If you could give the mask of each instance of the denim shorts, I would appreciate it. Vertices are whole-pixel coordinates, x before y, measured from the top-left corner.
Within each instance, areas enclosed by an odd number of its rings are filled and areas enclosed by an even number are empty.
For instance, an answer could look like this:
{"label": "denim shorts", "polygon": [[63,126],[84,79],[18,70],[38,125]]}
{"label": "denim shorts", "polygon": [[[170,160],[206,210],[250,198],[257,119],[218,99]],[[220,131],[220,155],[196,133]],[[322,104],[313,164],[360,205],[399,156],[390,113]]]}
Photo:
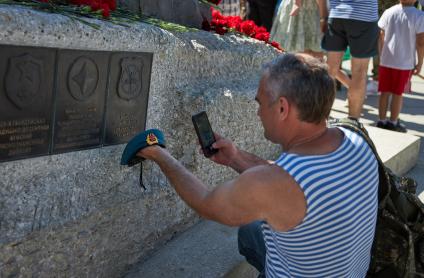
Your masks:
{"label": "denim shorts", "polygon": [[341,52],[346,50],[348,45],[350,48],[351,56],[355,58],[369,58],[378,55],[378,48],[379,28],[376,22],[368,22],[350,19],[330,18],[328,24],[328,28],[322,40],[322,47],[325,51],[332,52]]}

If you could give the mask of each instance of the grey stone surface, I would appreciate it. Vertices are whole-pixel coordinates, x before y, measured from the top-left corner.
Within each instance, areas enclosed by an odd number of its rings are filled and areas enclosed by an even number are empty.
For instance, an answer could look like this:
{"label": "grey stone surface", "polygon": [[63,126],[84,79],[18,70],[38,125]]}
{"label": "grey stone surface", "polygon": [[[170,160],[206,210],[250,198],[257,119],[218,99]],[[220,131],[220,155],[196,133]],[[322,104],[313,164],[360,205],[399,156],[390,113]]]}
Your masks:
{"label": "grey stone surface", "polygon": [[152,277],[151,278],[165,277],[184,278],[194,277],[210,278],[223,277],[231,270],[234,265],[239,265],[245,260],[237,251],[237,228],[232,228],[209,221],[203,221],[198,224],[174,239],[156,253],[146,262],[135,266],[125,277],[130,278]]}
{"label": "grey stone surface", "polygon": [[[142,14],[153,17],[191,27],[201,28],[202,22],[204,18],[210,20],[211,18],[210,6],[204,4],[197,0],[139,0],[139,6]],[[136,6],[136,1],[129,1],[130,3],[133,2],[132,6]]]}
{"label": "grey stone surface", "polygon": [[[177,196],[157,167],[148,162],[144,164],[143,178],[148,191],[142,192],[138,185],[139,168],[129,168],[118,166],[124,145],[103,148],[9,162],[0,164],[0,265],[0,277],[30,276],[39,277],[116,277],[125,271],[129,265],[146,257],[153,249],[199,219]],[[232,171],[215,165],[198,154],[197,140],[190,118],[191,114],[206,109],[214,129],[218,132],[233,139],[243,147],[263,157],[274,159],[281,149],[262,140],[262,131],[256,117],[256,105],[253,100],[257,85],[261,65],[279,55],[273,48],[251,39],[232,35],[220,36],[204,32],[173,33],[144,23],[134,24],[129,28],[102,21],[94,21],[102,27],[98,30],[63,16],[35,11],[25,8],[0,4],[0,43],[10,45],[39,46],[69,49],[154,52],[146,128],[161,128],[167,137],[169,149],[178,159],[211,187],[235,175]]]}

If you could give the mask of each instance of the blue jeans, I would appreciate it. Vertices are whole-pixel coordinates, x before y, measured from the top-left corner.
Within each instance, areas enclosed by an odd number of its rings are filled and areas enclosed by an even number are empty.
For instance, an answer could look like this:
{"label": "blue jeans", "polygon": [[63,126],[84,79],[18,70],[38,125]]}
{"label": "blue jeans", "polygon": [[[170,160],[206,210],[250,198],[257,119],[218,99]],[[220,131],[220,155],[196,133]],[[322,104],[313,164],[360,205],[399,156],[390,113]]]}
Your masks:
{"label": "blue jeans", "polygon": [[256,268],[260,273],[258,277],[259,278],[265,277],[264,271],[265,267],[266,249],[263,237],[261,225],[262,225],[262,221],[256,221],[249,224],[240,227],[238,231],[238,245],[239,253],[246,258],[247,262]]}

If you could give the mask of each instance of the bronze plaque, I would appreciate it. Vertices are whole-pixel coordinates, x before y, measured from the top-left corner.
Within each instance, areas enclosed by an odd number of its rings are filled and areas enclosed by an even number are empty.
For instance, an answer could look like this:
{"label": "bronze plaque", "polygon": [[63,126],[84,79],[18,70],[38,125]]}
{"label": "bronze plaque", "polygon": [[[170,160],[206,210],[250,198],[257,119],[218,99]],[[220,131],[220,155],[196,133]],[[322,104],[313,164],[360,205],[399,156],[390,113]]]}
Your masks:
{"label": "bronze plaque", "polygon": [[143,131],[145,127],[148,99],[150,83],[151,68],[153,55],[149,53],[120,53],[112,54],[110,66],[110,80],[107,100],[106,117],[105,138],[104,145],[118,144],[126,142],[139,132]]}
{"label": "bronze plaque", "polygon": [[24,158],[48,154],[51,141],[51,122],[52,96],[54,80],[54,69],[56,49],[12,46],[0,45],[0,162],[4,161]]}
{"label": "bronze plaque", "polygon": [[10,45],[0,45],[0,162],[98,147],[126,142],[145,128],[153,53],[68,50],[52,48],[12,46]]}
{"label": "bronze plaque", "polygon": [[102,142],[103,128],[103,122],[107,85],[109,52],[65,50],[58,50],[57,88],[55,106],[55,117],[53,143],[52,153],[58,153],[101,146]]}

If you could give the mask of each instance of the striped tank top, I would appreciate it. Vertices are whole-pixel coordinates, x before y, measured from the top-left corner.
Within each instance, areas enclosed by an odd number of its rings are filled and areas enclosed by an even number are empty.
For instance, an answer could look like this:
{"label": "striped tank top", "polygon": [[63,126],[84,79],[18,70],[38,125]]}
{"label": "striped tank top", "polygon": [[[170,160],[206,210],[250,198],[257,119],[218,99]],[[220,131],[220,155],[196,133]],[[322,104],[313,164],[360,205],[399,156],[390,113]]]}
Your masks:
{"label": "striped tank top", "polygon": [[305,217],[299,225],[286,232],[276,231],[264,221],[262,227],[266,248],[266,277],[270,278],[275,277],[365,277],[370,261],[370,254],[375,230],[378,201],[378,164],[369,146],[358,134],[343,128],[339,128],[344,134],[343,142],[335,151],[324,155],[300,156],[295,154],[283,153],[276,163],[292,176],[302,189],[305,195],[307,209]]}
{"label": "striped tank top", "polygon": [[329,18],[335,18],[350,19],[369,22],[374,22],[378,21],[378,0],[330,0],[330,11]]}

